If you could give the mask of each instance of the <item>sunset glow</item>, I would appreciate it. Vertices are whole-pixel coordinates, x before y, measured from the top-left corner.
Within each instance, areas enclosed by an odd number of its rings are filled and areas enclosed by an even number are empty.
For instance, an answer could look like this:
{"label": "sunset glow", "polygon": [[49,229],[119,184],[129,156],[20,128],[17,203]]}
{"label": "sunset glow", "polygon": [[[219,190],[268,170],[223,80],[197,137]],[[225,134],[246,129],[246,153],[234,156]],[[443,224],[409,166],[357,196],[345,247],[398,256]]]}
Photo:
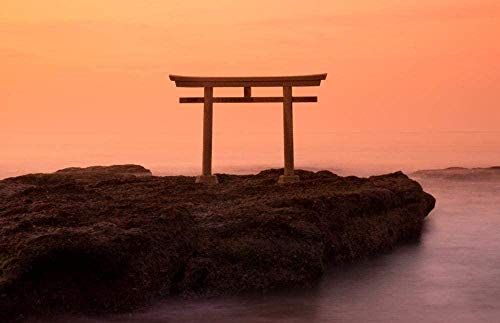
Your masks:
{"label": "sunset glow", "polygon": [[[201,107],[181,106],[177,100],[179,94],[200,95],[197,89],[177,91],[168,80],[168,74],[237,76],[252,75],[283,75],[328,73],[329,77],[322,87],[306,93],[319,96],[319,104],[298,106],[295,110],[295,129],[296,133],[346,131],[500,131],[500,75],[498,31],[500,27],[500,6],[497,1],[394,1],[265,1],[242,2],[226,0],[215,3],[203,1],[25,1],[3,0],[0,15],[0,93],[1,133],[9,135],[8,142],[18,153],[24,143],[17,134],[58,133],[110,133],[149,140],[156,132],[200,142]],[[245,132],[281,132],[281,105],[249,105],[236,104],[215,107],[215,131],[232,134],[233,139]],[[228,140],[228,136],[216,136],[215,144]]]}
{"label": "sunset glow", "polygon": [[[172,85],[167,82],[168,73],[215,75],[287,74],[329,72],[330,80],[321,91],[321,104],[306,113],[299,109],[298,128],[322,130],[343,129],[425,129],[456,130],[499,129],[500,73],[498,31],[500,27],[500,5],[495,1],[430,1],[363,1],[353,4],[348,1],[302,1],[272,2],[260,0],[250,2],[218,1],[216,5],[203,1],[86,1],[8,1],[3,1],[0,16],[1,93],[3,129],[19,131],[56,131],[122,130],[131,127],[152,130],[197,129],[197,125],[187,121],[200,111],[178,106]],[[221,129],[229,126],[234,114],[257,120],[279,117],[278,109],[257,109],[243,106],[218,116]]]}

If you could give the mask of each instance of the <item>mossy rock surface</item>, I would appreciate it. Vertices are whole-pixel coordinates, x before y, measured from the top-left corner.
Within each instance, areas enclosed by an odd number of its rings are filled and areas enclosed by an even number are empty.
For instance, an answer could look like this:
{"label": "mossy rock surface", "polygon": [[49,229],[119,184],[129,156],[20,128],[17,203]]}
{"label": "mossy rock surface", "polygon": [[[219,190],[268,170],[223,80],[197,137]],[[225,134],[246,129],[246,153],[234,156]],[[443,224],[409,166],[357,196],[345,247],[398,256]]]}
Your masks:
{"label": "mossy rock surface", "polygon": [[304,288],[314,285],[323,274],[327,265],[353,261],[387,251],[402,242],[419,238],[425,218],[434,207],[435,199],[423,191],[420,185],[400,172],[367,178],[341,177],[327,171],[314,172],[298,171],[301,182],[279,186],[276,181],[282,170],[267,170],[255,175],[236,175],[218,174],[220,185],[208,186],[194,183],[194,177],[178,176],[156,177],[140,166],[126,165],[112,168],[69,169],[51,174],[27,175],[0,181],[0,312],[13,319],[19,315],[49,315],[61,312],[72,313],[105,313],[131,310],[153,301],[179,295],[184,297],[266,292],[279,289]]}

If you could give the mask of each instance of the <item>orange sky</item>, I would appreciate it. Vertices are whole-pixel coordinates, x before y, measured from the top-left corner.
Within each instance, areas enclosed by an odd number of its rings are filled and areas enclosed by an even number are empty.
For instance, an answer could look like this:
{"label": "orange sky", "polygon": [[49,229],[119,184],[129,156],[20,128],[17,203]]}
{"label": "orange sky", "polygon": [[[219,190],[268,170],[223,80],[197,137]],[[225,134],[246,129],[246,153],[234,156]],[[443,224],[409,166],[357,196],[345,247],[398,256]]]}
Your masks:
{"label": "orange sky", "polygon": [[[319,96],[320,103],[296,106],[295,121],[297,131],[370,130],[448,131],[475,130],[500,131],[500,3],[496,0],[441,0],[277,1],[261,0],[245,1],[223,0],[216,1],[30,0],[2,0],[0,14],[0,131],[12,134],[27,132],[113,132],[135,134],[162,132],[199,136],[202,118],[202,106],[177,104],[177,96],[188,93],[199,94],[201,90],[175,89],[167,74],[232,75],[270,75],[329,72],[328,80],[319,88],[303,88],[300,93]],[[216,105],[215,130],[237,133],[240,129],[266,131],[281,131],[281,108],[277,105]]]}

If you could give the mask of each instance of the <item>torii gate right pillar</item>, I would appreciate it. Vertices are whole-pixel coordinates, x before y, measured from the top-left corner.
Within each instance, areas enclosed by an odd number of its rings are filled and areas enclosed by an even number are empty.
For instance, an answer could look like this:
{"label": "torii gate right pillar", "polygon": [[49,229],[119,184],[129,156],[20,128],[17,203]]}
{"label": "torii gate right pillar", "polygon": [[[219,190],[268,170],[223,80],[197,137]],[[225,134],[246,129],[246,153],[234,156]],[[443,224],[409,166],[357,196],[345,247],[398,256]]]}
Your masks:
{"label": "torii gate right pillar", "polygon": [[283,117],[284,139],[284,175],[280,175],[278,182],[281,183],[290,183],[299,181],[299,176],[294,174],[294,153],[293,130],[293,105],[292,86],[284,86],[283,89]]}

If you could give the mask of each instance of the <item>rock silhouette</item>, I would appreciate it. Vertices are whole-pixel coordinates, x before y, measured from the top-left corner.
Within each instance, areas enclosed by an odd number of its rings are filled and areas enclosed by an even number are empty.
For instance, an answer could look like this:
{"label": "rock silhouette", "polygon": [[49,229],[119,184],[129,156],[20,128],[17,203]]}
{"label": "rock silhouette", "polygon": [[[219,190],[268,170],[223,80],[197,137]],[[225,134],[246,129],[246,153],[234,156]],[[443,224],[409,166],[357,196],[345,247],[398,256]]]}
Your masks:
{"label": "rock silhouette", "polygon": [[495,166],[487,168],[474,168],[452,167],[447,168],[443,169],[421,170],[415,172],[410,175],[417,178],[439,179],[442,180],[467,181],[498,181],[500,178],[500,166]]}
{"label": "rock silhouette", "polygon": [[57,313],[105,313],[130,310],[153,301],[177,295],[189,296],[235,294],[250,292],[264,293],[276,289],[303,288],[313,286],[323,274],[327,266],[364,258],[389,250],[403,241],[419,238],[426,215],[434,208],[435,199],[423,191],[420,185],[400,172],[367,178],[341,177],[327,171],[313,172],[299,170],[300,182],[287,185],[276,185],[276,180],[283,170],[271,169],[255,175],[237,175],[217,174],[220,184],[216,186],[196,185],[193,177],[179,176],[156,177],[140,166],[127,165],[84,169],[68,169],[51,174],[32,174],[0,181],[0,312],[7,317],[16,318],[21,312],[25,315],[49,315]]}

